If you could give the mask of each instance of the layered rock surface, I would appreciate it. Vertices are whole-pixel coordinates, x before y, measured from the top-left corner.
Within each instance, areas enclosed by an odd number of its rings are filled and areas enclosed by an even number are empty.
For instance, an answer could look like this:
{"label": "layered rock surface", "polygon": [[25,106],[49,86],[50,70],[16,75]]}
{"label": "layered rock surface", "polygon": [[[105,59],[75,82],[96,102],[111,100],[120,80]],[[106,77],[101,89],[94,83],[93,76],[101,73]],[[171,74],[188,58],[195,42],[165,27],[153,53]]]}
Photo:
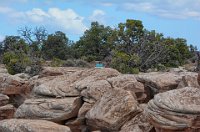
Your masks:
{"label": "layered rock surface", "polygon": [[6,95],[0,94],[0,120],[6,119],[13,118],[15,111],[15,107],[13,105],[9,104],[9,97]]}
{"label": "layered rock surface", "polygon": [[187,87],[179,89],[173,90],[166,92],[157,94],[154,98],[154,99],[149,102],[146,110],[148,114],[148,119],[154,126],[157,130],[157,132],[179,131],[186,132],[200,131],[200,106],[199,108],[200,102],[200,91],[198,88],[188,87]]}
{"label": "layered rock surface", "polygon": [[9,119],[11,120],[6,120],[0,121],[0,132],[71,132],[70,128],[69,128],[66,126],[59,125],[55,123],[49,121],[41,120],[33,120],[17,119]]}
{"label": "layered rock surface", "polygon": [[107,69],[94,69],[84,70],[78,71],[68,76],[65,75],[56,77],[56,78],[38,86],[34,88],[34,93],[38,95],[44,96],[59,97],[78,96],[80,95],[80,91],[81,91],[86,88],[92,82],[94,82],[98,80],[102,80],[111,77],[116,76],[120,74],[119,72],[113,69],[105,68]]}
{"label": "layered rock surface", "polygon": [[72,97],[70,98],[58,99],[54,99],[50,98],[32,99],[26,100],[17,110],[15,114],[15,117],[19,118],[30,119],[39,119],[50,120],[56,122],[60,122],[77,116],[79,110],[82,104],[82,102],[80,98],[78,97]]}
{"label": "layered rock surface", "polygon": [[146,115],[145,111],[143,110],[148,106],[145,104],[141,104],[140,107],[143,111],[142,112],[137,114],[137,115],[127,122],[122,126],[120,132],[148,132],[152,131],[153,127],[148,121]]}
{"label": "layered rock surface", "polygon": [[127,121],[139,113],[142,110],[138,107],[138,103],[136,100],[132,95],[130,91],[127,91],[119,89],[114,89],[105,93],[99,101],[88,111],[86,115],[86,119],[87,125],[91,126],[94,130],[114,131],[115,131],[119,130],[122,125]]}

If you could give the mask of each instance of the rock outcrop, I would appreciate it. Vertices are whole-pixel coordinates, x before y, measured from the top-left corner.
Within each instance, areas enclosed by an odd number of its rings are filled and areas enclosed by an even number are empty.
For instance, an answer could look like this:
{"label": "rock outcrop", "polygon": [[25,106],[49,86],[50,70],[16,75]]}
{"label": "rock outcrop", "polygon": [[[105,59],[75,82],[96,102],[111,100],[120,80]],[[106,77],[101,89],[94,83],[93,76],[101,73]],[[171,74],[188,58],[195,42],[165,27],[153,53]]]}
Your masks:
{"label": "rock outcrop", "polygon": [[157,132],[176,132],[174,131],[189,132],[200,131],[200,106],[199,108],[200,102],[200,91],[198,88],[188,87],[187,87],[179,89],[173,90],[166,92],[157,94],[154,98],[154,99],[149,102],[146,110],[148,119],[153,126],[155,127]]}
{"label": "rock outcrop", "polygon": [[83,100],[86,102],[93,104],[97,101],[100,100],[100,99],[103,95],[104,93],[112,89],[112,88],[109,82],[105,80],[98,80],[100,81],[92,82],[89,84],[87,86],[84,90],[81,91],[81,95],[83,96]]}
{"label": "rock outcrop", "polygon": [[146,98],[145,102],[147,102],[154,97],[155,94],[162,92],[168,91],[174,89],[176,89],[181,80],[183,75],[181,77],[181,75],[177,73],[163,72],[153,72],[151,73],[145,73],[137,75],[136,74],[136,79],[140,82],[144,84],[146,93],[147,94],[147,98]]}
{"label": "rock outcrop", "polygon": [[41,120],[34,120],[18,119],[10,119],[6,120],[0,121],[0,132],[71,132],[70,128],[66,127],[68,126],[59,125],[55,123],[49,121]]}
{"label": "rock outcrop", "polygon": [[97,69],[81,70],[69,75],[65,75],[56,77],[56,78],[38,86],[34,88],[34,93],[41,96],[60,97],[64,97],[79,96],[81,91],[84,89],[93,82],[100,80],[104,80],[110,77],[112,77],[116,76],[120,74],[119,72],[113,69],[107,68],[103,69]]}
{"label": "rock outcrop", "polygon": [[78,97],[67,97],[69,98],[59,99],[48,98],[36,99],[30,99],[25,101],[17,110],[15,114],[15,117],[19,118],[30,119],[40,119],[49,120],[55,122],[62,122],[71,118],[76,117],[80,108],[82,104],[82,102],[80,98]]}
{"label": "rock outcrop", "polygon": [[182,78],[182,79],[177,88],[191,87],[200,88],[199,83],[198,85],[197,75],[195,72],[194,74],[188,75],[184,75]]}
{"label": "rock outcrop", "polygon": [[68,75],[71,74],[80,70],[83,70],[83,68],[69,67],[43,67],[43,69],[40,74],[39,77],[39,78],[51,76]]}
{"label": "rock outcrop", "polygon": [[87,125],[91,127],[93,130],[112,131],[118,131],[123,124],[127,121],[129,120],[139,113],[142,110],[138,107],[138,103],[136,100],[132,95],[130,91],[126,91],[121,89],[114,89],[105,93],[99,101],[95,103],[95,105],[88,111],[86,115],[86,119]]}
{"label": "rock outcrop", "polygon": [[9,103],[9,97],[6,95],[4,95],[0,93],[0,106],[3,106]]}
{"label": "rock outcrop", "polygon": [[121,128],[120,132],[150,132],[153,128],[153,126],[148,122],[145,111],[143,110],[148,106],[145,104],[141,104],[140,107],[143,111],[142,112],[138,114],[129,121],[124,124]]}
{"label": "rock outcrop", "polygon": [[17,76],[15,76],[7,74],[0,74],[0,93],[7,95],[14,95],[29,94],[31,90],[31,87],[29,87],[29,83]]}
{"label": "rock outcrop", "polygon": [[123,74],[125,75],[120,75],[116,77],[109,78],[108,81],[111,85],[114,88],[123,89],[131,92],[135,97],[135,94],[137,99],[140,103],[141,102],[146,98],[145,90],[144,89],[144,85],[136,80],[135,75]]}
{"label": "rock outcrop", "polygon": [[9,104],[9,97],[5,95],[1,94],[0,95],[0,120],[6,119],[13,118],[15,111],[15,107],[13,105]]}

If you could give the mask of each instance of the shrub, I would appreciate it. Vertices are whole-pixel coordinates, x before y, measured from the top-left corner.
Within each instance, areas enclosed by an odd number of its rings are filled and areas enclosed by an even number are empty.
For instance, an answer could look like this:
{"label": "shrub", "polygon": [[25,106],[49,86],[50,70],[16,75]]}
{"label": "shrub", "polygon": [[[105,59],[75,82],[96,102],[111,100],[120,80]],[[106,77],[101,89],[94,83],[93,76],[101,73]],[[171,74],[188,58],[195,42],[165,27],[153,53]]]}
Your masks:
{"label": "shrub", "polygon": [[54,57],[51,63],[51,66],[56,67],[58,67],[63,66],[64,61],[58,58],[56,58]]}
{"label": "shrub", "polygon": [[21,73],[25,71],[26,67],[30,65],[31,63],[30,58],[25,54],[21,53],[17,54],[13,52],[5,52],[3,56],[3,63],[5,64],[7,69],[9,73],[13,75],[14,74]]}
{"label": "shrub", "polygon": [[65,67],[72,67],[76,66],[75,61],[73,60],[69,59],[65,61],[64,60],[63,65]]}
{"label": "shrub", "polygon": [[139,74],[139,68],[131,68],[130,71],[131,74]]}
{"label": "shrub", "polygon": [[79,67],[90,67],[89,63],[86,62],[86,61],[79,59],[77,60],[76,61],[76,66]]}

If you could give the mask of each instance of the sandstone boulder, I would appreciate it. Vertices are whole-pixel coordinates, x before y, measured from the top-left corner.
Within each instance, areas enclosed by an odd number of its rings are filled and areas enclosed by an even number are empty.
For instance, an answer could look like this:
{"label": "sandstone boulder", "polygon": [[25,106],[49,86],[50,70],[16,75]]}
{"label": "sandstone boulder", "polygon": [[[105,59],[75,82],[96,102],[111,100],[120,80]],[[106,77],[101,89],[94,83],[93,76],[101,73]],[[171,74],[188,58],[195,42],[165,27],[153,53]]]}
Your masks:
{"label": "sandstone boulder", "polygon": [[0,64],[0,73],[3,74],[7,74],[8,73],[6,68],[5,65]]}
{"label": "sandstone boulder", "polygon": [[49,76],[53,76],[66,75],[76,72],[83,69],[84,68],[72,67],[43,67],[43,69],[40,74],[39,77],[40,78]]}
{"label": "sandstone boulder", "polygon": [[33,87],[30,87],[29,83],[21,78],[20,77],[7,74],[0,74],[0,93],[7,95],[14,95],[29,94],[32,88]]}
{"label": "sandstone boulder", "polygon": [[87,125],[92,126],[90,127],[94,130],[111,131],[118,131],[120,128],[124,123],[132,118],[141,111],[139,107],[138,108],[138,103],[134,97],[132,95],[130,91],[126,91],[121,89],[112,89],[104,94],[101,99],[97,102],[95,104],[87,113],[86,115],[86,119]]}
{"label": "sandstone boulder", "polygon": [[145,111],[144,112],[144,108],[148,107],[147,106],[146,103],[143,107],[142,105],[142,110],[143,110],[142,112],[138,114],[129,121],[124,124],[121,128],[120,132],[150,132],[153,128],[153,126],[148,122]]}
{"label": "sandstone boulder", "polygon": [[92,82],[95,82],[101,80],[106,80],[106,79],[120,75],[120,74],[117,70],[109,68],[104,68],[102,69],[91,69],[83,72],[85,73],[81,74],[85,76],[85,77],[76,81],[74,84],[77,90],[78,89],[80,91],[81,91],[89,87],[88,85],[91,85]]}
{"label": "sandstone boulder", "polygon": [[174,89],[176,89],[182,78],[182,76],[178,73],[162,72],[154,72],[150,73],[144,73],[137,75],[136,74],[136,79],[140,82],[144,84],[145,88],[145,93],[147,94],[147,98],[146,98],[145,102],[147,102],[154,97],[155,94],[162,92],[168,91]]}
{"label": "sandstone boulder", "polygon": [[86,102],[93,104],[97,101],[102,97],[104,93],[112,89],[112,88],[109,82],[105,80],[98,80],[100,81],[92,82],[91,83],[87,85],[87,88],[81,91],[81,95],[83,96],[83,100]]}
{"label": "sandstone boulder", "polygon": [[55,123],[49,121],[41,120],[34,120],[18,119],[10,119],[6,120],[0,121],[0,132],[71,132],[70,128],[69,128],[66,126],[59,125]]}
{"label": "sandstone boulder", "polygon": [[9,105],[1,106],[0,109],[0,120],[13,118],[14,116],[15,111],[15,107],[13,105],[7,104]]}
{"label": "sandstone boulder", "polygon": [[65,75],[56,77],[56,78],[38,86],[34,88],[34,93],[38,95],[44,96],[61,97],[75,96],[79,96],[81,91],[84,89],[86,89],[90,83],[100,80],[104,80],[110,77],[116,76],[120,74],[119,72],[113,69],[107,68],[103,68],[105,69],[95,69],[81,70],[69,75]]}
{"label": "sandstone boulder", "polygon": [[68,119],[75,117],[78,115],[78,112],[82,104],[82,102],[80,98],[78,97],[67,97],[69,98],[59,99],[48,98],[36,99],[30,99],[25,101],[17,110],[15,114],[16,119],[17,118],[34,119],[40,119],[49,120],[55,122],[61,122]]}
{"label": "sandstone boulder", "polygon": [[4,95],[0,93],[0,106],[3,106],[9,103],[9,97],[6,95]]}
{"label": "sandstone boulder", "polygon": [[48,80],[44,80],[44,83],[41,83],[42,81],[40,80],[40,85],[34,87],[33,92],[35,94],[40,96],[55,97],[66,97],[79,96],[80,94],[80,92],[72,86],[71,85],[71,81],[73,80],[69,80],[67,76],[63,75],[61,76],[57,76],[56,78]]}
{"label": "sandstone boulder", "polygon": [[186,132],[200,131],[200,106],[199,108],[200,102],[200,91],[198,88],[188,87],[184,87],[186,88],[177,89],[157,94],[154,98],[154,99],[149,102],[146,110],[148,119],[152,125],[156,128],[157,132],[162,132],[166,131],[173,132],[177,131]]}
{"label": "sandstone boulder", "polygon": [[133,95],[136,95],[138,101],[143,101],[146,97],[145,91],[144,89],[144,85],[136,80],[135,76],[134,75],[124,74],[125,75],[120,75],[116,77],[109,78],[108,81],[110,83],[113,88],[117,88],[127,90],[133,93]]}
{"label": "sandstone boulder", "polygon": [[192,87],[200,88],[198,87],[200,87],[197,80],[197,74],[192,74],[194,75],[186,75],[182,76],[182,79],[177,88]]}

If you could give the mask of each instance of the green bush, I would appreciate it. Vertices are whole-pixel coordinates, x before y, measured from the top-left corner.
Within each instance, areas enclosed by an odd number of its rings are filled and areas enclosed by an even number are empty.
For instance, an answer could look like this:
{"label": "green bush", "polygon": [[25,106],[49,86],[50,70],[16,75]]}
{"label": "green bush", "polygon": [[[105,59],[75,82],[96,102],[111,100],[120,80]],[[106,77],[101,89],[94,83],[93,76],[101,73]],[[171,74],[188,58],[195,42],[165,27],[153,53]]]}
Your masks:
{"label": "green bush", "polygon": [[51,63],[51,66],[54,67],[59,67],[63,66],[64,61],[58,58],[56,58],[54,57]]}
{"label": "green bush", "polygon": [[79,67],[90,67],[89,63],[83,60],[79,59],[77,60],[76,61],[76,66]]}
{"label": "green bush", "polygon": [[130,68],[130,73],[133,74],[139,74],[139,68]]}
{"label": "green bush", "polygon": [[64,60],[63,65],[65,67],[72,67],[76,66],[75,61],[71,59],[69,59],[65,61]]}
{"label": "green bush", "polygon": [[5,52],[3,56],[3,62],[6,66],[7,69],[9,73],[13,75],[15,74],[24,72],[27,66],[29,66],[31,63],[31,61],[27,55],[22,53],[17,54],[13,52]]}

